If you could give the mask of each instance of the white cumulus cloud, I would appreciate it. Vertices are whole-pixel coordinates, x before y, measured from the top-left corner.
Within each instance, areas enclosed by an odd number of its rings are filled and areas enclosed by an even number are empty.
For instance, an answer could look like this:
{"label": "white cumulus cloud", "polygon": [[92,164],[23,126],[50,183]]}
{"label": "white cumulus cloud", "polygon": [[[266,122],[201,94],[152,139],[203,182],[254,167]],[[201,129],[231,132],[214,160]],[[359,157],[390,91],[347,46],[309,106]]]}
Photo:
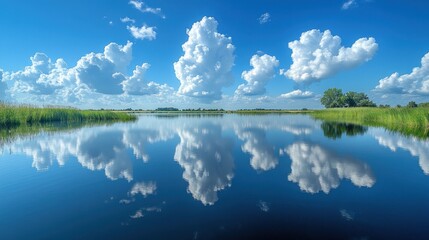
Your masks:
{"label": "white cumulus cloud", "polygon": [[295,90],[288,93],[281,94],[280,96],[281,98],[292,99],[303,99],[310,98],[314,97],[314,94],[312,92],[308,91],[304,91],[297,89],[299,90]]}
{"label": "white cumulus cloud", "polygon": [[150,68],[150,64],[145,63],[140,66],[136,66],[135,70],[133,71],[133,75],[128,78],[122,82],[122,88],[125,93],[132,95],[149,95],[158,94],[163,91],[168,91],[173,92],[173,89],[165,84],[163,85],[153,82],[146,83],[144,75],[146,71]]}
{"label": "white cumulus cloud", "polygon": [[127,75],[130,63],[132,59],[132,49],[133,43],[129,42],[123,46],[116,43],[109,43],[100,54],[92,52],[85,55],[78,60],[75,66],[69,68],[66,62],[60,58],[53,62],[45,53],[36,53],[31,59],[31,65],[27,66],[22,70],[12,72],[2,71],[0,82],[0,93],[8,86],[6,91],[7,95],[18,101],[35,102],[42,102],[52,104],[75,104],[84,102],[87,103],[102,103],[115,101],[119,103],[126,100],[110,97],[113,95],[125,94],[132,95],[157,95],[160,99],[167,94],[172,95],[173,89],[165,84],[161,85],[154,82],[148,82],[144,77],[145,72],[149,69],[150,65],[146,63],[136,67],[131,76]]}
{"label": "white cumulus cloud", "polygon": [[258,18],[259,23],[262,24],[269,22],[271,19],[271,17],[269,13],[268,12],[263,14]]}
{"label": "white cumulus cloud", "polygon": [[265,86],[271,78],[275,77],[275,69],[278,67],[279,63],[275,56],[271,56],[266,54],[262,55],[263,56],[256,54],[251,57],[250,64],[253,68],[252,70],[242,72],[242,78],[248,83],[239,85],[235,93],[239,95],[257,95],[264,94],[266,91]]}
{"label": "white cumulus cloud", "polygon": [[429,51],[421,60],[421,66],[413,68],[412,72],[408,74],[401,75],[396,72],[389,76],[380,80],[379,83],[374,90],[381,93],[388,94],[407,94],[425,96],[429,96]]}
{"label": "white cumulus cloud", "polygon": [[146,39],[151,40],[157,39],[156,38],[156,36],[157,34],[155,30],[155,27],[149,27],[145,25],[140,26],[142,27],[137,27],[133,25],[129,26],[127,26],[127,28],[130,32],[134,38],[142,40]]}
{"label": "white cumulus cloud", "polygon": [[68,75],[66,65],[64,59],[58,59],[54,64],[52,61],[46,54],[38,52],[32,57],[30,57],[31,65],[26,67],[22,70],[14,72],[4,72],[3,80],[12,84],[11,90],[12,94],[15,92],[22,92],[34,94],[50,94],[58,88],[64,87],[67,83],[72,81],[66,76]]}
{"label": "white cumulus cloud", "polygon": [[115,43],[111,43],[106,46],[103,53],[90,53],[80,59],[75,68],[77,78],[79,83],[83,83],[100,93],[111,94],[120,94],[122,91],[121,82],[125,80],[126,78],[124,74],[132,58],[132,43],[128,42],[126,45],[122,46]]}
{"label": "white cumulus cloud", "polygon": [[174,67],[175,73],[181,84],[178,92],[179,94],[197,98],[203,102],[211,102],[215,100],[221,99],[222,92],[221,89],[226,86],[232,84],[233,80],[231,70],[234,64],[234,48],[231,38],[217,32],[218,22],[212,17],[204,17],[201,21],[194,23],[191,29],[187,31],[189,38],[182,46],[184,53],[177,62],[174,63]]}
{"label": "white cumulus cloud", "polygon": [[299,83],[310,83],[334,75],[340,71],[354,67],[362,63],[370,60],[378,49],[378,45],[374,38],[361,38],[354,42],[351,47],[347,47],[341,46],[341,38],[338,36],[333,36],[329,30],[322,32],[316,29],[302,33],[299,40],[289,42],[289,47],[292,51],[292,58],[293,62],[288,70],[281,69],[281,74]]}

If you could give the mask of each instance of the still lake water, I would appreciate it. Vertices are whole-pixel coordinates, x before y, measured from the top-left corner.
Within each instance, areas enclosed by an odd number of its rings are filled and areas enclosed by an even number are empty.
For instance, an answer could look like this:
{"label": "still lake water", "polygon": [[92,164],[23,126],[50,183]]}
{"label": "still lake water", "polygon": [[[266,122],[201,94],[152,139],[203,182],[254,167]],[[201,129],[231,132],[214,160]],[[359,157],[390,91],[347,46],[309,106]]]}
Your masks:
{"label": "still lake water", "polygon": [[0,143],[0,239],[263,239],[429,239],[429,141],[405,136],[382,129],[317,121],[303,115],[266,115],[244,116],[232,115],[143,115],[135,122],[95,126],[63,131],[37,134]]}

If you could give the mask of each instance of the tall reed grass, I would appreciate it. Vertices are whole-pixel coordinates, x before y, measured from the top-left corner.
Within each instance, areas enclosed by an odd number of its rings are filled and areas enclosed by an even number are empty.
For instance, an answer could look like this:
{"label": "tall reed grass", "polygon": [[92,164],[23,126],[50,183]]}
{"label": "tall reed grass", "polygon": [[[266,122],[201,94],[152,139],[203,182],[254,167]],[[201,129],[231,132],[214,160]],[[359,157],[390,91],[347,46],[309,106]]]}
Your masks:
{"label": "tall reed grass", "polygon": [[56,122],[73,122],[96,121],[102,121],[113,120],[122,121],[133,120],[137,117],[125,113],[108,111],[88,110],[82,110],[67,108],[56,108],[46,107],[42,108],[26,105],[13,105],[0,103],[0,127],[15,127],[26,124],[34,124]]}
{"label": "tall reed grass", "polygon": [[312,116],[317,119],[330,121],[354,123],[363,125],[384,127],[393,131],[398,131],[406,135],[411,135],[423,138],[429,138],[429,108],[419,107],[417,108],[352,108],[328,109],[315,111],[308,113]]}

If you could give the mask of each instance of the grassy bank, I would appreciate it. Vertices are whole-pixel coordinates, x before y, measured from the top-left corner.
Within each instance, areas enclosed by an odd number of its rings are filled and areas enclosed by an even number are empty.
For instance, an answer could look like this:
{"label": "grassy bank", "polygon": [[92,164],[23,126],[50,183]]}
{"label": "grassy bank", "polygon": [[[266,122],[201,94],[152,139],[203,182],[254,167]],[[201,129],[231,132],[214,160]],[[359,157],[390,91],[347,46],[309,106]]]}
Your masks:
{"label": "grassy bank", "polygon": [[378,126],[386,128],[393,131],[398,131],[406,135],[411,135],[423,138],[429,138],[429,108],[418,107],[420,108],[351,108],[329,109],[314,111],[310,113],[314,118],[327,121],[345,122],[371,126]]}
{"label": "grassy bank", "polygon": [[97,121],[123,121],[132,120],[136,118],[135,116],[125,113],[107,111],[81,110],[65,108],[41,108],[30,106],[19,106],[3,104],[0,104],[0,127],[15,127],[26,124],[39,124],[55,122],[74,122]]}

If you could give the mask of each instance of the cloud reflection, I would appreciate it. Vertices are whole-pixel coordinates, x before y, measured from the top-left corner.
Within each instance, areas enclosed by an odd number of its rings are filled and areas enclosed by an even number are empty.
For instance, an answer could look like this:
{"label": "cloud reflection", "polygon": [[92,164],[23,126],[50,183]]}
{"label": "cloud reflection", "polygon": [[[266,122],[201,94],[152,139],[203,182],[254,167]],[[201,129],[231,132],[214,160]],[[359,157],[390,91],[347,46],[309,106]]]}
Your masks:
{"label": "cloud reflection", "polygon": [[[163,129],[158,124],[158,128],[152,127],[157,125],[151,123],[150,118],[145,125],[139,123],[135,124],[118,124],[110,126],[86,127],[70,132],[42,133],[30,138],[21,138],[9,143],[5,147],[9,148],[12,153],[22,153],[33,158],[32,166],[39,171],[47,170],[56,162],[62,167],[70,157],[75,157],[82,166],[90,170],[95,171],[104,170],[106,177],[113,180],[124,178],[129,181],[133,180],[133,166],[129,153],[131,148],[136,158],[140,158],[145,162],[149,161],[149,156],[145,152],[145,145],[167,140],[175,136],[172,129]],[[140,126],[146,126],[151,129],[145,129]]]}
{"label": "cloud reflection", "polygon": [[356,160],[349,158],[340,157],[318,145],[302,142],[298,142],[291,145],[284,150],[290,157],[292,161],[291,170],[292,170],[287,180],[297,183],[301,190],[310,193],[317,193],[321,191],[327,194],[333,189],[338,187],[342,179],[349,179],[355,185],[361,187],[372,187],[375,182],[375,178],[369,166],[366,164]]}
{"label": "cloud reflection", "polygon": [[139,182],[134,184],[130,192],[128,193],[132,196],[136,196],[134,195],[140,194],[145,197],[149,196],[150,195],[155,194],[156,190],[157,190],[157,186],[155,182]]}
{"label": "cloud reflection", "polygon": [[183,177],[188,183],[188,190],[196,200],[200,201],[205,205],[213,205],[218,199],[217,192],[231,185],[231,182],[234,175],[233,171],[234,165],[232,153],[232,146],[233,142],[229,139],[221,136],[222,132],[220,126],[208,123],[197,126],[188,126],[178,129],[178,134],[180,138],[180,142],[177,146],[174,158],[184,170]]}
{"label": "cloud reflection", "polygon": [[276,167],[278,163],[278,159],[275,155],[273,145],[269,144],[266,138],[266,134],[264,129],[256,128],[237,128],[235,131],[239,139],[240,139],[246,142],[242,146],[242,151],[250,154],[251,158],[250,163],[253,169],[266,171],[272,169]]}
{"label": "cloud reflection", "polygon": [[398,149],[402,149],[410,152],[412,156],[419,158],[419,164],[421,168],[426,175],[429,175],[429,141],[421,140],[417,138],[413,137],[406,137],[399,134],[391,133],[385,131],[380,129],[374,129],[371,133],[375,138],[379,144],[388,148],[395,153]]}

